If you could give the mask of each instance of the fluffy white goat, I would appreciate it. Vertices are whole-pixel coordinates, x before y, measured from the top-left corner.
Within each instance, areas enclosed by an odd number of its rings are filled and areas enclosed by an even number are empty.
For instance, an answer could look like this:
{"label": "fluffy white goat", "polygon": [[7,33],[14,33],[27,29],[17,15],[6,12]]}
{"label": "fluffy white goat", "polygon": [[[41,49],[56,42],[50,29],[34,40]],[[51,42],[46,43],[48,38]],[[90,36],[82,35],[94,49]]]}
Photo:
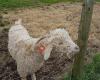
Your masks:
{"label": "fluffy white goat", "polygon": [[15,60],[17,64],[17,70],[22,80],[26,80],[26,76],[29,74],[33,75],[32,76],[32,80],[36,80],[35,73],[36,71],[40,69],[40,68],[43,64],[44,60],[47,60],[50,56],[50,54],[53,48],[55,47],[59,48],[59,51],[66,51],[66,53],[69,58],[77,52],[79,51],[79,49],[77,45],[73,42],[68,33],[68,32],[63,29],[58,29],[50,31],[50,32],[43,36],[39,38],[34,38],[30,37],[27,31],[22,25],[20,20],[19,20],[14,23],[16,24],[12,26],[9,31],[9,37],[8,48],[11,55]]}

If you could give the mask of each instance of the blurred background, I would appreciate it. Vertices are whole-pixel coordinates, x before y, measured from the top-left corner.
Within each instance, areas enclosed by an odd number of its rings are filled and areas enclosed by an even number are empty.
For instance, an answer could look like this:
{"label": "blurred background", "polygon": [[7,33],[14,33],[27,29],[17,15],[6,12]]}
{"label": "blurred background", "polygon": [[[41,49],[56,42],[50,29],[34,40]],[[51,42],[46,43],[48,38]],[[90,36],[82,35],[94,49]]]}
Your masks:
{"label": "blurred background", "polygon": [[[60,28],[65,28],[69,33],[72,38],[76,43],[77,40],[78,30],[80,22],[81,13],[82,7],[82,1],[80,0],[0,0],[0,80],[20,80],[20,78],[16,70],[16,64],[15,62],[10,55],[7,48],[8,44],[8,31],[12,24],[13,25],[15,23],[13,22],[19,18],[20,18],[23,20],[23,24],[28,31],[31,36],[34,37],[38,37],[53,29]],[[86,52],[84,62],[85,60],[84,71],[83,80],[100,80],[100,0],[96,0],[95,3],[93,12],[93,16],[91,26],[91,30],[89,36],[88,43],[88,47]],[[37,80],[69,80],[72,68],[73,61],[67,60],[63,55],[63,57],[59,59],[59,58],[54,59],[54,61],[51,57],[44,65],[36,74],[37,78]],[[57,53],[55,52],[55,54],[59,54]],[[53,56],[54,58],[54,55],[50,55]]]}

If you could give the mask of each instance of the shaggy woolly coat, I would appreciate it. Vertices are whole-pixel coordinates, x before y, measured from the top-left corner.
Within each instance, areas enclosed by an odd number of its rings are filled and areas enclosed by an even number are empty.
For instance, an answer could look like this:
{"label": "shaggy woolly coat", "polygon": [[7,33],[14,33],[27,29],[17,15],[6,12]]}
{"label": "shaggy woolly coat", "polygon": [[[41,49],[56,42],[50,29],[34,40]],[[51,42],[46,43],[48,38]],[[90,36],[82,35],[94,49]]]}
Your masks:
{"label": "shaggy woolly coat", "polygon": [[[68,33],[68,32],[63,29],[58,29],[50,31],[50,32],[43,36],[39,38],[34,38],[30,37],[26,29],[21,25],[21,21],[20,20],[14,23],[16,24],[12,26],[9,31],[9,35],[8,48],[11,55],[16,62],[17,64],[17,70],[20,76],[20,77],[24,78],[28,75],[26,74],[34,74],[43,64],[44,60],[47,60],[49,57],[51,52],[54,47],[59,48],[57,49],[60,53],[61,50],[61,52],[65,51],[66,54],[69,58],[77,52],[79,51],[79,49],[77,45],[73,42]],[[35,78],[32,80],[36,80]]]}
{"label": "shaggy woolly coat", "polygon": [[14,27],[13,25],[9,31],[9,41],[8,48],[11,55],[15,60],[17,64],[17,69],[21,77],[25,77],[28,75],[26,74],[31,74],[37,71],[42,65],[44,61],[42,55],[39,55],[35,53],[34,49],[33,49],[36,43],[39,39],[38,38],[34,38],[30,37],[27,31],[23,26],[19,24],[15,24]]}

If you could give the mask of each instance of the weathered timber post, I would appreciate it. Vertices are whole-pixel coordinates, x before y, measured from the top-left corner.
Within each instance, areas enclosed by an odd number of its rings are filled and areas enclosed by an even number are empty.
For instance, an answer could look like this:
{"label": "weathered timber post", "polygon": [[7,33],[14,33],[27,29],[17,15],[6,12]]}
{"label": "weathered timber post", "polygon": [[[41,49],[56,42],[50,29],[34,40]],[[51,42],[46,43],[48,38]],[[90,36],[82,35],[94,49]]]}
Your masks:
{"label": "weathered timber post", "polygon": [[83,0],[83,5],[81,17],[79,29],[78,38],[78,44],[80,48],[80,52],[75,56],[75,60],[73,66],[71,80],[82,80],[82,76],[84,63],[84,55],[86,51],[88,38],[89,34],[91,21],[92,17],[93,9],[94,0]]}
{"label": "weathered timber post", "polygon": [[0,27],[3,26],[4,26],[3,19],[3,17],[1,13],[0,14]]}
{"label": "weathered timber post", "polygon": [[2,22],[2,15],[0,13],[0,25]]}

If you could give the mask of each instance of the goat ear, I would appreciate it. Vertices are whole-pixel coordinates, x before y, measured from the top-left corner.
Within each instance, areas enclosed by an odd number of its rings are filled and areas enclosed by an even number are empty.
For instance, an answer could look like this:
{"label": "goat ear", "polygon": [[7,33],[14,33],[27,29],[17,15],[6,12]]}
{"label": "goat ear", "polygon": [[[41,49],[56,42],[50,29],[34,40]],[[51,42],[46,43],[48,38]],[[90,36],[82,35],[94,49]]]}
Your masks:
{"label": "goat ear", "polygon": [[52,46],[50,45],[48,45],[45,50],[44,53],[44,60],[47,60],[50,56],[50,54],[52,50]]}
{"label": "goat ear", "polygon": [[15,25],[18,25],[22,23],[22,19],[17,19],[19,20],[15,21]]}
{"label": "goat ear", "polygon": [[44,37],[42,38],[40,38],[37,42],[35,46],[35,49],[36,51],[44,56],[44,60],[47,60],[50,56],[50,55],[52,48],[51,44],[50,44],[46,42],[45,43],[45,39],[43,42]]}
{"label": "goat ear", "polygon": [[34,50],[37,52],[41,53],[41,51],[45,50],[46,45],[42,43],[44,42],[42,40],[45,38],[39,38],[37,42],[35,43]]}

